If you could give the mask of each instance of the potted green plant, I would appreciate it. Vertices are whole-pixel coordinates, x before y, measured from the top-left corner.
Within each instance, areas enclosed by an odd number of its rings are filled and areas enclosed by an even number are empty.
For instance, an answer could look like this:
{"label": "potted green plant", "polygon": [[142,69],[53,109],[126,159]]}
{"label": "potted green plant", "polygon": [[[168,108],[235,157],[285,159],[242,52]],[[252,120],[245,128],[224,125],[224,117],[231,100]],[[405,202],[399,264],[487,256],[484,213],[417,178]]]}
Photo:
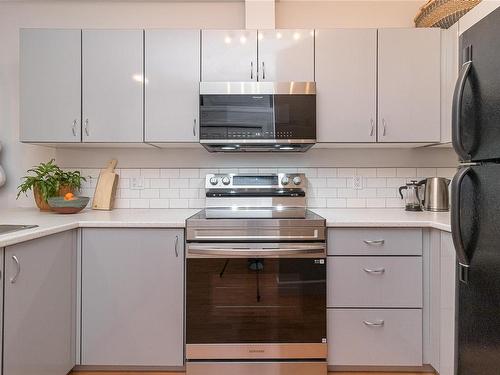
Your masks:
{"label": "potted green plant", "polygon": [[16,199],[22,194],[27,194],[28,191],[33,191],[36,204],[41,211],[48,211],[50,208],[47,202],[48,198],[56,196],[63,196],[70,192],[74,193],[75,191],[80,189],[82,182],[87,180],[77,171],[64,171],[54,163],[54,158],[46,163],[42,163],[26,171],[32,175],[22,177],[23,181],[18,187],[18,193]]}

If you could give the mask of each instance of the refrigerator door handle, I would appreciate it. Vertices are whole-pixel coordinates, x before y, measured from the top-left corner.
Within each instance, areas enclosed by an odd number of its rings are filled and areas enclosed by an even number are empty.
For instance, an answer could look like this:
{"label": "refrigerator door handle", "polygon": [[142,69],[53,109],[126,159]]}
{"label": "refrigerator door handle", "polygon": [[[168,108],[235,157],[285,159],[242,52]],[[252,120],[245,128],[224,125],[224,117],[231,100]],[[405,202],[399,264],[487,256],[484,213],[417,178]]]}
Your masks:
{"label": "refrigerator door handle", "polygon": [[451,217],[451,225],[453,242],[460,267],[460,273],[465,275],[467,270],[470,266],[470,262],[467,256],[464,245],[461,231],[460,208],[461,188],[463,180],[472,170],[472,166],[467,166],[467,167],[460,169],[453,179],[452,184],[452,194]]}
{"label": "refrigerator door handle", "polygon": [[463,145],[461,131],[461,123],[462,103],[464,88],[472,66],[472,61],[467,61],[462,65],[458,79],[457,79],[454,91],[452,107],[452,145],[462,161],[467,161],[471,159],[471,155],[465,149]]}

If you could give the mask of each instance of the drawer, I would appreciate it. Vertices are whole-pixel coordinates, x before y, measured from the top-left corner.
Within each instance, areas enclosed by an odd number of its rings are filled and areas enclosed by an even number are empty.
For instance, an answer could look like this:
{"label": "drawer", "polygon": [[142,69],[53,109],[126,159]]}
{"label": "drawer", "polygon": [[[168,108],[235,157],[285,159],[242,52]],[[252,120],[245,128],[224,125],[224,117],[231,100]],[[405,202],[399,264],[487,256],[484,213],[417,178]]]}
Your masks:
{"label": "drawer", "polygon": [[328,365],[337,365],[380,366],[422,366],[422,314],[420,309],[405,309],[401,310],[389,309],[328,309]]}
{"label": "drawer", "polygon": [[403,257],[348,257],[340,256],[338,257],[328,257],[327,266],[327,278],[328,284],[327,307],[346,307],[350,308],[365,307],[383,307],[422,308],[422,257],[415,256]]}
{"label": "drawer", "polygon": [[328,255],[422,255],[422,229],[418,228],[337,228],[328,230]]}

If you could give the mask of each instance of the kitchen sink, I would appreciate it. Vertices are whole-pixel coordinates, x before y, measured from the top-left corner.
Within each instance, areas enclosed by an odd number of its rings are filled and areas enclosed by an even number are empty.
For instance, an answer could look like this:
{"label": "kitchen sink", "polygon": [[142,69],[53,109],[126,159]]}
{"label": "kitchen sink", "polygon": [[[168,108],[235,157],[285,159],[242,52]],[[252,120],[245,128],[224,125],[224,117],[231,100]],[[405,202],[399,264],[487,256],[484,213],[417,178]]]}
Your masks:
{"label": "kitchen sink", "polygon": [[12,232],[28,229],[35,228],[39,226],[37,225],[4,225],[0,224],[0,235]]}

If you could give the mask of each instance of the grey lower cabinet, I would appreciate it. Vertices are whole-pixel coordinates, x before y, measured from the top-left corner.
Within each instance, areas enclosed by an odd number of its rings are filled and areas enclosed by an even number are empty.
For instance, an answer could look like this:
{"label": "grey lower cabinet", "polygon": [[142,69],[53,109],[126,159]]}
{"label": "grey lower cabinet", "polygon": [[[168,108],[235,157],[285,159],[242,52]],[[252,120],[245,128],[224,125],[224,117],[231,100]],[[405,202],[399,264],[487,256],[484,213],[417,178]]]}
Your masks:
{"label": "grey lower cabinet", "polygon": [[333,367],[356,366],[421,366],[423,362],[423,231],[419,228],[335,228],[328,231],[327,318],[328,364]]}
{"label": "grey lower cabinet", "polygon": [[3,375],[66,375],[75,365],[75,333],[76,249],[76,231],[69,231],[14,245],[5,248],[4,312]]}
{"label": "grey lower cabinet", "polygon": [[431,293],[430,302],[430,338],[429,347],[430,361],[433,367],[438,371],[440,375],[455,375],[455,339],[456,272],[457,262],[451,233],[437,230],[432,230],[431,237],[432,238],[429,270],[430,288]]}
{"label": "grey lower cabinet", "polygon": [[83,229],[82,242],[82,297],[81,364],[99,366],[183,366],[183,324],[184,234],[183,230],[127,228],[112,229],[100,228]]}

